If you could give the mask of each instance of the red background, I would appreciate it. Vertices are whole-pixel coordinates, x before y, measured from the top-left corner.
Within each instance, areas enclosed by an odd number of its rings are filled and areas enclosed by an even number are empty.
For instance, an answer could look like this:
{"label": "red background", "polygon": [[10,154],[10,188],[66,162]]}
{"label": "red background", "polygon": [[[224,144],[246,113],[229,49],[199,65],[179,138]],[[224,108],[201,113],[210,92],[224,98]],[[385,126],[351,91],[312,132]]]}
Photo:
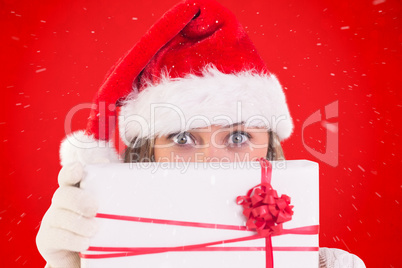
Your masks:
{"label": "red background", "polygon": [[[320,163],[321,185],[321,246],[340,248],[356,254],[362,258],[368,267],[402,267],[400,252],[401,230],[401,185],[399,167],[401,160],[399,141],[401,106],[401,3],[395,0],[323,1],[307,1],[291,0],[271,1],[253,0],[241,1],[219,0],[234,12],[245,27],[271,71],[277,75],[284,86],[295,125],[294,135],[283,144],[287,159],[309,159]],[[1,0],[0,5],[1,100],[0,135],[1,157],[0,242],[0,267],[43,267],[45,263],[36,249],[35,238],[42,217],[49,206],[52,195],[57,187],[57,175],[60,168],[58,156],[59,143],[64,136],[64,120],[68,111],[76,104],[90,102],[109,67],[144,34],[147,29],[167,10],[175,4],[177,0],[110,1]],[[330,121],[339,123],[339,165],[335,167],[325,164],[306,151],[301,134],[303,121],[310,115],[333,101],[339,101],[339,117]],[[305,145],[325,153],[326,130],[317,123],[305,129]],[[73,129],[84,128],[89,111],[83,111],[73,119]]]}

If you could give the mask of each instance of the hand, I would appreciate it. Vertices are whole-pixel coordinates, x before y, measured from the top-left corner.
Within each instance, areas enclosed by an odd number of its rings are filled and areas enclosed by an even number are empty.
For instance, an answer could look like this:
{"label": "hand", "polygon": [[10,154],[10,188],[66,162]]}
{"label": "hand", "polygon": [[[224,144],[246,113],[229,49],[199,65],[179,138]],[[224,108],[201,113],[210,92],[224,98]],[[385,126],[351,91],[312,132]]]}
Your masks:
{"label": "hand", "polygon": [[320,248],[319,250],[320,264],[320,268],[365,268],[365,265],[361,259],[355,255],[347,252],[343,250],[332,248]]}
{"label": "hand", "polygon": [[95,234],[97,227],[94,217],[98,209],[97,202],[85,191],[77,187],[83,176],[83,166],[78,162],[64,166],[61,170],[58,177],[59,187],[54,194],[52,200],[52,204],[44,216],[36,239],[37,246],[40,253],[47,262],[47,267],[80,267],[80,260],[78,252],[86,250],[89,246],[89,238]]}

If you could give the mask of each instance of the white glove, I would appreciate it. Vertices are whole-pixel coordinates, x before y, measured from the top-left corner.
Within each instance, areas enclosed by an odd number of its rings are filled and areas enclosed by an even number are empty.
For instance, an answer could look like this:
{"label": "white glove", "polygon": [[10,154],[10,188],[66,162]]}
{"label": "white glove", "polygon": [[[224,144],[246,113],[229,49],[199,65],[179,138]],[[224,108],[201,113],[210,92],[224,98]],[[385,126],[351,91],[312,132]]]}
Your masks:
{"label": "white glove", "polygon": [[320,268],[365,268],[365,264],[363,262],[360,258],[353,254],[351,254],[343,250],[332,248],[320,248],[319,250],[320,264]]}
{"label": "white glove", "polygon": [[52,200],[52,204],[44,216],[36,239],[37,246],[40,253],[47,262],[47,267],[57,268],[58,267],[80,267],[80,260],[78,252],[86,250],[89,246],[89,238],[95,234],[97,227],[94,217],[98,208],[97,202],[85,191],[77,187],[83,176],[83,167],[79,162],[67,165],[61,169],[58,177],[59,187],[54,194]]}

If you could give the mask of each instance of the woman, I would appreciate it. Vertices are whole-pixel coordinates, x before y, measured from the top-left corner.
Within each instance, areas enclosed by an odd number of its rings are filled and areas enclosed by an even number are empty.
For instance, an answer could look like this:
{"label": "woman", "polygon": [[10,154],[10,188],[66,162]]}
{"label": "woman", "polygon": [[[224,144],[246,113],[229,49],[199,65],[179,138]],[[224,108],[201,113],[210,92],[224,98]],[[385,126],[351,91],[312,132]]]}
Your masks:
{"label": "woman", "polygon": [[[263,156],[270,160],[284,159],[280,142],[290,136],[293,126],[282,88],[276,77],[270,73],[244,30],[232,13],[213,0],[187,0],[170,9],[148,32],[110,71],[95,98],[86,130],[73,133],[62,142],[60,152],[62,168],[59,175],[59,189],[55,192],[51,206],[44,217],[37,238],[38,248],[50,267],[80,267],[78,253],[88,248],[88,240],[96,231],[95,215],[97,210],[96,202],[84,191],[78,187],[83,174],[82,165],[103,162],[119,162],[121,158],[115,151],[110,139],[114,130],[114,125],[119,105],[120,111],[118,118],[120,138],[127,144],[124,162],[159,161],[252,161]],[[365,267],[358,258],[340,250],[320,249],[321,267]]]}

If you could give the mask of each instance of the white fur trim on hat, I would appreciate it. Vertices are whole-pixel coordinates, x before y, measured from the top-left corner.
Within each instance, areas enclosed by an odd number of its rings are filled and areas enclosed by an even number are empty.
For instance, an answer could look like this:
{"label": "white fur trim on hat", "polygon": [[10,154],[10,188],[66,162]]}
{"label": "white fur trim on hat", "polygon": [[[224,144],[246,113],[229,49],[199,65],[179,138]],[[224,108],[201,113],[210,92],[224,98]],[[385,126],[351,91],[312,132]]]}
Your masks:
{"label": "white fur trim on hat", "polygon": [[212,67],[205,69],[202,76],[190,75],[183,78],[176,78],[172,79],[165,75],[157,85],[150,84],[140,93],[131,93],[123,103],[119,119],[120,135],[125,143],[129,144],[134,137],[141,138],[152,138],[178,132],[186,131],[193,128],[205,127],[211,125],[229,125],[242,122],[247,126],[264,127],[277,133],[281,140],[285,139],[290,136],[293,126],[292,120],[287,105],[285,95],[279,82],[273,74],[258,74],[252,71],[246,71],[235,74],[225,74]]}
{"label": "white fur trim on hat", "polygon": [[60,155],[61,165],[64,166],[67,164],[74,162],[79,162],[84,165],[87,164],[103,163],[116,162],[121,162],[112,142],[97,140],[92,136],[89,136],[84,133],[84,131],[77,131],[67,136],[62,142],[60,148]]}

